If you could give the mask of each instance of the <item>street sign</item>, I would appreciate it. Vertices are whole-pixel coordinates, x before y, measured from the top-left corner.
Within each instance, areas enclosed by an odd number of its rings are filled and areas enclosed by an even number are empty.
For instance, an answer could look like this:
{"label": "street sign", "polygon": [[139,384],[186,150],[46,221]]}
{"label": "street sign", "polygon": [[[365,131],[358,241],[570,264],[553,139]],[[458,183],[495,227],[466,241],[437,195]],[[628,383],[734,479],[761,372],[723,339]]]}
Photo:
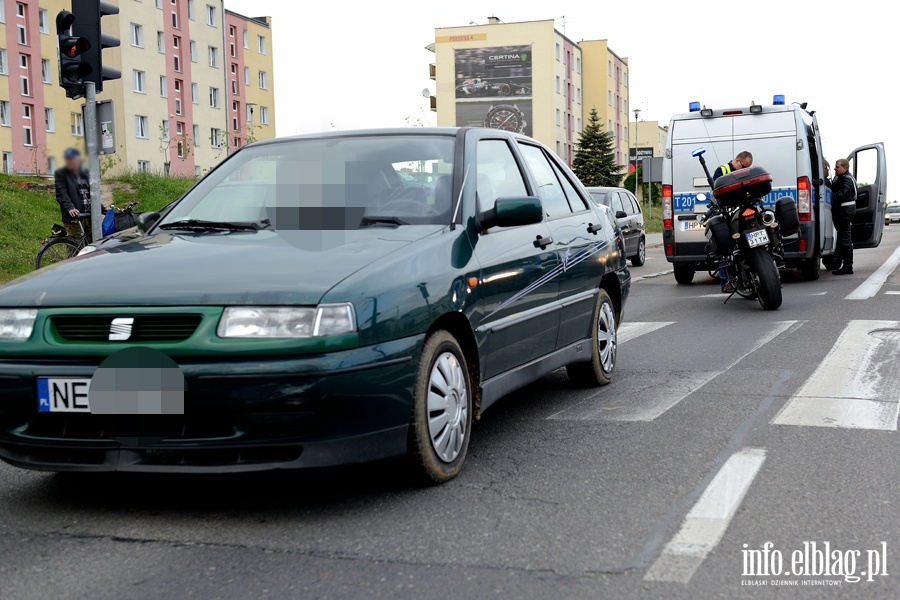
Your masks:
{"label": "street sign", "polygon": [[647,182],[658,183],[662,183],[663,157],[653,157],[651,158],[642,158],[642,181]]}
{"label": "street sign", "polygon": [[[98,131],[97,132],[97,142],[100,155],[116,154],[115,112],[113,100],[105,100],[96,102]],[[85,105],[82,105],[82,113],[86,123]]]}
{"label": "street sign", "polygon": [[651,147],[640,147],[636,148],[629,148],[629,161],[633,163],[637,160],[642,160],[646,158],[652,158],[654,154],[654,149]]}

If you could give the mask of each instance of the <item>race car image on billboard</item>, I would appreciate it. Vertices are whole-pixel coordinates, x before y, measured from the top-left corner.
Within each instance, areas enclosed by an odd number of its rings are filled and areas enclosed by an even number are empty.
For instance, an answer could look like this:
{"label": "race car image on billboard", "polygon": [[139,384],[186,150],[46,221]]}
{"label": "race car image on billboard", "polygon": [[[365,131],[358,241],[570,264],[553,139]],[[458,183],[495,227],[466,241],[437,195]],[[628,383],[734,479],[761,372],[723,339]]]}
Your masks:
{"label": "race car image on billboard", "polygon": [[522,97],[531,96],[532,75],[531,46],[501,46],[497,47],[459,49],[455,50],[456,84],[456,99],[472,98],[507,97],[513,96]]}
{"label": "race car image on billboard", "polygon": [[464,79],[461,84],[456,87],[456,98],[479,97],[531,96],[531,88],[517,83],[504,81],[490,81],[480,78]]}

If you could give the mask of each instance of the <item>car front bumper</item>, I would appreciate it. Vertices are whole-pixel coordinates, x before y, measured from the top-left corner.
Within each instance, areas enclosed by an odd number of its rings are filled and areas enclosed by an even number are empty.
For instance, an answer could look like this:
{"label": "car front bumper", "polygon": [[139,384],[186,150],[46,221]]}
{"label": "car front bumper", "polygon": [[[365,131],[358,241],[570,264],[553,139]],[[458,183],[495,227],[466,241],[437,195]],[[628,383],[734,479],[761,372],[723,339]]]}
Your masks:
{"label": "car front bumper", "polygon": [[316,467],[364,462],[405,454],[418,354],[425,336],[417,336],[366,347],[305,357],[271,357],[197,358],[173,357],[185,376],[184,415],[167,415],[157,418],[165,435],[148,445],[125,444],[109,429],[110,418],[92,414],[38,413],[36,377],[91,378],[100,361],[0,359],[0,459],[23,468],[51,471],[225,472]]}

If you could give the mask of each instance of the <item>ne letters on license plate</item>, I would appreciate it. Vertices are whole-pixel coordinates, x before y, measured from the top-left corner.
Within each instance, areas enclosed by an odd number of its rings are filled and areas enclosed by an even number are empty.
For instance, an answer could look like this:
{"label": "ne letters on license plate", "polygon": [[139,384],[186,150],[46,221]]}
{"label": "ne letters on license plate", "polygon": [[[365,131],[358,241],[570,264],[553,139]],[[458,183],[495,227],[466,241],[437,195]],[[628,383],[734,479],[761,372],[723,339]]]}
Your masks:
{"label": "ne letters on license plate", "polygon": [[764,230],[759,230],[757,231],[751,231],[745,233],[748,243],[751,248],[767,244],[769,241],[768,233]]}
{"label": "ne letters on license plate", "polygon": [[90,379],[73,378],[69,379],[59,378],[38,378],[38,412],[87,413],[91,412],[88,397],[90,385]]}

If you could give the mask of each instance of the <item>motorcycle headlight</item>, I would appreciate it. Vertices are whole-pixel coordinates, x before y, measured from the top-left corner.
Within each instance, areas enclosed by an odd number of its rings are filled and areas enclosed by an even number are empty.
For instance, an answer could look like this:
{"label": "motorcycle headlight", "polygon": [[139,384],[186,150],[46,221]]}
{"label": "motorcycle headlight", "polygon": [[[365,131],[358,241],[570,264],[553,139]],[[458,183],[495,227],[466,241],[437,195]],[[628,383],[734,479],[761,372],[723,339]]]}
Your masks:
{"label": "motorcycle headlight", "polygon": [[0,340],[13,340],[24,341],[31,337],[35,321],[38,313],[37,309],[0,309]]}
{"label": "motorcycle headlight", "polygon": [[273,307],[230,307],[225,309],[219,323],[217,333],[221,338],[294,338],[323,337],[355,332],[357,328],[355,314],[352,303],[321,305],[315,308]]}

